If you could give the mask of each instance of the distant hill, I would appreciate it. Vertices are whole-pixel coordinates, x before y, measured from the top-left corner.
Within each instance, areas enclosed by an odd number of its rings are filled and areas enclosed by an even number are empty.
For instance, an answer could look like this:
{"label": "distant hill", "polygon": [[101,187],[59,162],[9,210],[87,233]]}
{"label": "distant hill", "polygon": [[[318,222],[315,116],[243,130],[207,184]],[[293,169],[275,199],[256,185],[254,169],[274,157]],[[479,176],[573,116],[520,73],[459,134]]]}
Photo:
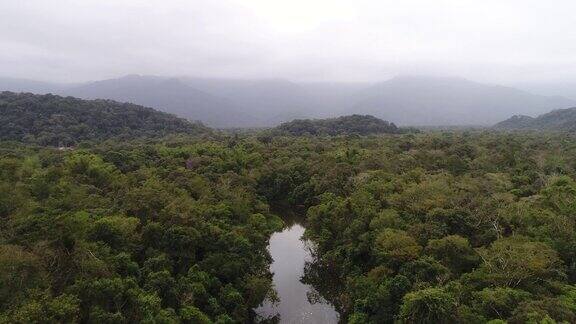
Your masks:
{"label": "distant hill", "polygon": [[566,108],[576,105],[574,101],[560,97],[549,97],[535,95],[512,88],[482,84],[459,78],[447,78],[408,76],[394,78],[376,85],[364,92],[354,107],[353,111],[373,115],[382,118],[395,121],[401,125],[418,125],[422,126],[439,125],[491,125],[511,115],[519,114],[526,115],[533,115],[540,114],[555,108]]}
{"label": "distant hill", "polygon": [[117,136],[124,138],[144,136],[160,136],[174,133],[199,134],[211,132],[208,128],[198,123],[192,123],[172,115],[137,105],[106,100],[84,100],[71,97],[63,97],[55,95],[39,95],[24,93],[0,92],[0,140],[11,140],[29,142],[43,145],[60,146],[67,146],[85,140],[99,140]]}
{"label": "distant hill", "polygon": [[576,81],[568,79],[562,79],[557,81],[529,81],[519,82],[512,84],[512,86],[521,89],[528,91],[532,93],[539,94],[547,96],[559,96],[571,99],[576,101]]}
{"label": "distant hill", "polygon": [[351,115],[336,118],[322,119],[302,119],[294,120],[290,122],[284,123],[275,128],[274,131],[296,136],[305,135],[349,135],[353,134],[364,135],[387,133],[394,134],[402,132],[395,124],[377,118],[373,116],[365,115]]}
{"label": "distant hill", "polygon": [[210,126],[222,128],[245,127],[269,127],[297,118],[319,118],[337,116],[351,105],[351,95],[367,84],[337,83],[296,83],[280,79],[245,80],[183,77],[179,78],[170,78],[151,76],[130,75],[124,77],[88,83],[65,89],[61,93],[87,99],[104,98],[145,105],[186,118],[196,118]]}
{"label": "distant hill", "polygon": [[248,114],[244,113],[242,108],[220,97],[198,90],[175,78],[163,78],[159,77],[130,75],[125,77],[89,83],[65,90],[65,94],[86,99],[112,99],[117,101],[126,102],[147,106],[185,118],[193,120],[199,120],[212,127],[230,127],[251,126],[254,118]]}
{"label": "distant hill", "polygon": [[380,83],[315,82],[311,83],[295,82],[279,79],[244,80],[188,77],[172,78],[149,76],[130,75],[124,77],[76,85],[53,85],[18,79],[0,79],[0,88],[43,93],[50,90],[55,94],[69,95],[86,99],[110,99],[144,105],[189,119],[199,120],[210,126],[221,128],[252,127],[270,127],[295,119],[326,118],[352,114],[368,114],[386,120],[393,120],[400,125],[411,126],[489,126],[512,115],[538,115],[553,109],[566,108],[576,106],[576,101],[560,97],[551,97],[536,95],[509,87],[489,85],[458,78],[414,76],[400,76]]}
{"label": "distant hill", "polygon": [[527,116],[514,116],[495,125],[494,128],[498,129],[515,130],[538,130],[561,131],[576,131],[576,108],[570,108],[568,109],[558,109],[534,118]]}
{"label": "distant hill", "polygon": [[196,89],[222,97],[240,107],[254,117],[258,126],[276,126],[281,123],[295,119],[335,117],[346,113],[355,101],[354,95],[369,86],[369,83],[325,82],[298,83],[280,79],[238,80],[199,78],[182,78],[182,81]]}
{"label": "distant hill", "polygon": [[528,129],[534,120],[535,118],[529,116],[523,115],[515,115],[511,117],[494,125],[494,128],[503,129]]}
{"label": "distant hill", "polygon": [[0,92],[4,91],[19,92],[27,92],[37,94],[44,94],[51,93],[56,94],[73,85],[37,81],[18,78],[0,77]]}

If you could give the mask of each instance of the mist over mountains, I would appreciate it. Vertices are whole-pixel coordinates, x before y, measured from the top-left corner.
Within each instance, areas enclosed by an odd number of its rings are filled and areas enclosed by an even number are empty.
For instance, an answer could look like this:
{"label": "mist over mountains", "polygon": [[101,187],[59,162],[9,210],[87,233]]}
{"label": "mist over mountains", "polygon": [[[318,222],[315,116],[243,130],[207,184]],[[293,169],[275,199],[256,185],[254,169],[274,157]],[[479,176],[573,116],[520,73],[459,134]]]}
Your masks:
{"label": "mist over mountains", "polygon": [[43,94],[52,93],[54,94],[63,92],[67,89],[78,85],[73,84],[63,84],[24,79],[8,77],[0,77],[0,91],[23,92],[28,92],[38,94]]}
{"label": "mist over mountains", "polygon": [[325,118],[351,114],[369,114],[405,126],[470,125],[491,125],[514,115],[528,115],[535,116],[551,110],[576,106],[576,101],[562,97],[537,95],[509,87],[489,85],[458,78],[418,76],[399,76],[380,83],[358,83],[330,82],[298,83],[280,79],[246,80],[196,78],[189,77],[173,78],[153,76],[128,75],[124,77],[81,84],[58,84],[18,79],[0,78],[0,90],[67,95],[87,99],[108,99],[148,106],[192,120],[199,120],[209,126],[221,128],[236,127],[269,127],[297,118]]}
{"label": "mist over mountains", "polygon": [[424,126],[447,125],[487,125],[495,123],[516,114],[535,115],[550,111],[554,107],[561,108],[572,107],[575,101],[561,97],[549,97],[536,95],[513,88],[501,86],[488,85],[457,78],[430,78],[405,76],[407,77],[397,77],[391,80],[377,84],[366,91],[365,97],[358,101],[354,108],[363,113],[372,114],[384,119],[391,120],[401,125],[420,125]]}
{"label": "mist over mountains", "polygon": [[253,119],[250,115],[232,103],[221,97],[213,95],[191,87],[179,79],[173,78],[127,76],[122,78],[93,82],[64,90],[64,94],[86,99],[111,99],[123,102],[129,102],[158,109],[162,111],[171,113],[188,119],[199,120],[210,126],[219,127],[235,127],[249,125]]}

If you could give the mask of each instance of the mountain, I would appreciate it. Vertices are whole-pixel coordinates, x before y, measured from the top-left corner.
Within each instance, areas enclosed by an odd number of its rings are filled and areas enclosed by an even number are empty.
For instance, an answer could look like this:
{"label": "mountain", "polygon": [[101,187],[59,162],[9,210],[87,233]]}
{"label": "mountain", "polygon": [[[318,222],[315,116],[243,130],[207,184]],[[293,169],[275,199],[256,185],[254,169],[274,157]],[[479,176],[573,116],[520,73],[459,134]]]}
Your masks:
{"label": "mountain", "polygon": [[194,88],[225,98],[231,102],[250,111],[255,115],[263,116],[262,120],[263,126],[273,126],[279,123],[298,118],[318,118],[333,117],[343,114],[354,102],[354,95],[372,84],[366,83],[326,82],[318,82],[298,83],[280,79],[240,80],[197,78],[183,78],[182,80]]}
{"label": "mountain", "polygon": [[500,122],[493,126],[494,128],[501,129],[517,130],[522,129],[529,129],[531,125],[535,118],[529,116],[523,115],[515,115],[511,117],[510,118]]}
{"label": "mountain", "polygon": [[28,92],[37,94],[60,93],[71,85],[65,84],[53,83],[47,82],[24,79],[4,77],[0,77],[0,91],[23,92]]}
{"label": "mountain", "polygon": [[489,125],[501,120],[512,114],[532,115],[539,114],[554,108],[563,108],[574,106],[576,102],[560,97],[550,97],[535,95],[513,88],[483,84],[459,78],[447,78],[411,76],[395,77],[365,90],[352,110],[357,113],[371,114],[389,120],[394,120],[402,125],[419,125],[423,126],[440,125]]}
{"label": "mountain", "polygon": [[568,109],[558,109],[534,118],[527,116],[514,116],[495,125],[494,128],[498,129],[513,130],[537,130],[560,131],[576,131],[576,108],[570,108]]}
{"label": "mountain", "polygon": [[85,98],[107,98],[147,105],[188,118],[192,116],[212,126],[222,127],[271,126],[293,119],[326,118],[350,114],[369,114],[387,120],[393,120],[402,125],[490,125],[513,114],[533,115],[543,113],[555,108],[564,108],[576,105],[575,101],[559,97],[550,97],[535,95],[509,87],[487,85],[459,78],[451,78],[416,76],[400,76],[387,81],[374,84],[366,83],[298,83],[280,79],[250,80],[187,78],[172,79],[156,77],[129,76],[123,78],[96,82],[74,89],[70,94]]}
{"label": "mountain", "polygon": [[67,89],[62,93],[86,99],[104,98],[135,103],[152,107],[187,118],[195,117],[210,126],[219,127],[266,127],[297,118],[323,117],[336,116],[350,106],[349,95],[360,87],[354,84],[340,83],[317,83],[301,84],[279,79],[245,80],[201,78],[168,78],[153,76],[130,75],[120,78],[93,82]]}
{"label": "mountain", "polygon": [[571,99],[576,101],[576,80],[564,79],[565,80],[551,81],[529,81],[513,83],[514,84],[510,85],[516,88],[525,90],[531,93],[543,95],[548,96],[559,96]]}
{"label": "mountain", "polygon": [[299,84],[285,80],[279,79],[255,80],[238,80],[191,78],[187,78],[182,81],[195,88],[220,97],[232,102],[243,110],[249,112],[251,116],[258,116],[257,122],[258,126],[275,126],[282,122],[296,118],[317,117],[322,116],[325,112],[320,104],[319,100],[315,97],[315,93],[307,91],[307,89]]}
{"label": "mountain", "polygon": [[117,101],[128,102],[151,107],[189,119],[195,119],[214,127],[231,127],[254,126],[254,117],[244,113],[243,109],[224,99],[196,89],[178,79],[149,76],[130,75],[120,78],[93,82],[67,89],[65,94],[87,99],[112,99]]}
{"label": "mountain", "polygon": [[127,103],[120,103],[109,100],[86,100],[70,97],[63,97],[55,95],[38,95],[26,93],[0,92],[0,139],[20,141],[53,146],[71,145],[84,140],[99,140],[114,137],[129,138],[147,136],[161,136],[169,134],[181,133],[194,135],[210,133],[209,128],[197,123],[193,123],[169,114],[157,111],[153,109]]}
{"label": "mountain", "polygon": [[342,116],[337,118],[321,119],[314,119],[294,120],[290,122],[284,123],[272,130],[277,133],[297,136],[304,135],[346,135],[355,134],[360,135],[381,134],[385,133],[392,134],[403,132],[393,123],[388,122],[369,115],[352,115],[348,116]]}
{"label": "mountain", "polygon": [[29,82],[0,82],[0,87],[38,93],[50,92],[88,99],[110,99],[148,106],[189,119],[197,119],[210,126],[222,128],[231,127],[271,127],[293,119],[328,118],[353,114],[368,114],[387,120],[393,120],[401,125],[432,126],[491,125],[512,115],[537,115],[555,109],[576,106],[576,101],[560,97],[550,97],[533,94],[513,88],[483,84],[459,78],[451,78],[416,76],[401,76],[379,83],[318,82],[311,83],[295,82],[279,79],[246,80],[184,77],[176,78],[130,75],[124,77],[76,85],[55,85]]}

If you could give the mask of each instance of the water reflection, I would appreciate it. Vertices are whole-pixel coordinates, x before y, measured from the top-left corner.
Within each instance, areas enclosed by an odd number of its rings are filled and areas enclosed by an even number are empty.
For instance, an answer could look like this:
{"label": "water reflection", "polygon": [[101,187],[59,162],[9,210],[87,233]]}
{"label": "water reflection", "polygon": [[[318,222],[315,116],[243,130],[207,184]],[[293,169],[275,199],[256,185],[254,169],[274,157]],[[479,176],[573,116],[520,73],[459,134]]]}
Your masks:
{"label": "water reflection", "polygon": [[301,239],[305,229],[300,223],[293,223],[281,232],[275,233],[270,238],[269,250],[273,260],[270,269],[273,274],[273,281],[280,300],[277,304],[267,302],[255,311],[263,318],[274,318],[269,322],[292,323],[328,324],[338,323],[338,314],[333,307],[322,298],[312,287],[301,282],[305,265],[313,260],[305,241]]}

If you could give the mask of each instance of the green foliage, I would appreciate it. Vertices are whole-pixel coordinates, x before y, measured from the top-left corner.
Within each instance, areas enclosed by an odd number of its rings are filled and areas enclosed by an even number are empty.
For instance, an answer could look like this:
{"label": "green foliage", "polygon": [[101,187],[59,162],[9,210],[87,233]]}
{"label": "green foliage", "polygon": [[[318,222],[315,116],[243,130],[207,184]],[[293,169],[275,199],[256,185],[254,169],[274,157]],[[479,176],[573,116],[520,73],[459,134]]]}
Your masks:
{"label": "green foliage", "polygon": [[451,323],[455,322],[456,307],[456,303],[454,299],[450,294],[439,288],[429,288],[409,293],[404,297],[400,312],[400,317],[403,322],[408,323]]}
{"label": "green foliage", "polygon": [[375,253],[382,262],[392,267],[397,267],[402,264],[417,259],[422,249],[418,244],[416,240],[403,231],[390,229],[385,229],[384,231],[378,234],[375,240]]}
{"label": "green foliage", "polygon": [[185,306],[180,311],[180,318],[182,319],[182,323],[191,324],[210,324],[212,323],[209,317],[205,314],[199,309],[193,306]]}
{"label": "green foliage", "polygon": [[80,302],[76,296],[65,294],[52,298],[44,294],[32,297],[19,307],[9,312],[7,318],[7,322],[14,323],[75,323],[79,321],[79,316],[80,310],[79,306]]}
{"label": "green foliage", "polygon": [[0,92],[0,122],[3,126],[0,130],[0,140],[8,140],[23,141],[42,145],[59,146],[70,146],[85,140],[100,140],[112,137],[133,138],[145,136],[159,136],[179,133],[197,135],[209,132],[207,128],[199,124],[193,124],[169,114],[132,104],[115,102],[110,100],[83,100],[70,97],[63,97],[52,95],[35,95],[28,93],[19,94],[8,92]]}
{"label": "green foliage", "polygon": [[470,245],[466,238],[456,235],[450,235],[443,238],[430,240],[426,246],[425,253],[431,255],[457,275],[468,272],[476,267],[480,262],[480,258]]}
{"label": "green foliage", "polygon": [[529,323],[574,323],[576,320],[576,314],[565,304],[562,301],[555,298],[544,298],[540,300],[532,300],[521,303],[518,308],[514,311],[512,316],[509,320],[510,324]]}
{"label": "green foliage", "polygon": [[[235,153],[217,144],[191,144],[173,149],[167,145],[149,146],[109,142],[93,149],[63,151],[46,148],[29,151],[27,146],[7,147],[0,157],[0,162],[12,171],[0,174],[0,188],[18,188],[15,203],[7,200],[0,223],[0,320],[5,322],[32,323],[126,323],[139,322],[162,323],[236,323],[249,321],[251,310],[271,294],[271,276],[268,270],[270,259],[266,248],[269,235],[282,226],[282,221],[270,213],[267,203],[254,193],[255,181],[247,172],[248,164],[238,166],[238,162],[247,159],[245,150],[239,147]],[[205,168],[190,169],[185,162],[195,155],[212,160]],[[132,156],[131,167],[121,170],[127,164],[102,152],[116,152],[121,156]]]}
{"label": "green foliage", "polygon": [[26,298],[28,290],[38,287],[43,287],[47,286],[45,280],[47,279],[41,261],[40,257],[32,253],[26,251],[21,246],[13,245],[0,245],[0,309],[6,309],[12,303],[19,298]]}
{"label": "green foliage", "polygon": [[[161,139],[150,143],[112,139],[69,151],[7,142],[0,143],[0,322],[167,323],[244,323],[253,320],[252,310],[266,299],[275,300],[269,268],[271,260],[266,248],[270,234],[282,228],[282,220],[271,212],[275,208],[306,214],[306,238],[313,241],[314,259],[306,268],[304,281],[312,284],[350,323],[547,323],[576,321],[576,162],[576,144],[571,134],[506,134],[456,131],[368,136],[301,137],[276,135],[262,140],[262,134],[227,137],[211,141],[188,138]],[[48,103],[74,99],[42,96]],[[34,102],[36,97],[13,99]]]}
{"label": "green foliage", "polygon": [[528,289],[536,289],[535,285],[539,285],[544,280],[563,278],[563,270],[559,259],[556,252],[546,244],[538,242],[533,242],[523,237],[517,237],[502,238],[494,242],[487,248],[481,248],[477,251],[482,256],[483,262],[478,272],[482,274],[487,281],[495,285],[507,287],[524,287]]}
{"label": "green foliage", "polygon": [[[482,323],[490,320],[517,321],[571,321],[568,315],[575,314],[574,301],[558,287],[576,284],[575,230],[574,208],[576,199],[575,170],[568,157],[576,158],[573,135],[465,133],[430,133],[351,139],[319,139],[301,138],[285,143],[273,155],[278,159],[307,163],[311,179],[299,185],[310,188],[306,236],[318,244],[316,262],[336,272],[346,285],[337,292],[325,291],[330,300],[350,322],[391,323],[395,321]],[[405,294],[403,308],[391,301],[388,281],[401,277],[408,281],[399,299]],[[556,313],[541,305],[550,296],[563,302]],[[535,309],[533,318],[521,317],[520,312],[529,306]],[[335,169],[346,170],[346,180],[336,181]],[[286,187],[285,195],[291,195],[291,187]],[[341,155],[342,150],[356,155]],[[549,161],[555,161],[552,173]],[[286,152],[294,156],[287,159]]]}
{"label": "green foliage", "polygon": [[303,120],[296,120],[282,124],[275,129],[276,131],[296,136],[307,135],[348,135],[352,134],[363,135],[387,133],[400,133],[402,130],[392,123],[377,118],[369,115],[351,115],[331,119]]}
{"label": "green foliage", "polygon": [[474,292],[475,302],[480,312],[484,314],[489,318],[494,318],[505,319],[510,317],[513,312],[521,302],[528,300],[533,296],[525,291],[517,289],[496,287],[498,288],[486,288],[479,292]]}

